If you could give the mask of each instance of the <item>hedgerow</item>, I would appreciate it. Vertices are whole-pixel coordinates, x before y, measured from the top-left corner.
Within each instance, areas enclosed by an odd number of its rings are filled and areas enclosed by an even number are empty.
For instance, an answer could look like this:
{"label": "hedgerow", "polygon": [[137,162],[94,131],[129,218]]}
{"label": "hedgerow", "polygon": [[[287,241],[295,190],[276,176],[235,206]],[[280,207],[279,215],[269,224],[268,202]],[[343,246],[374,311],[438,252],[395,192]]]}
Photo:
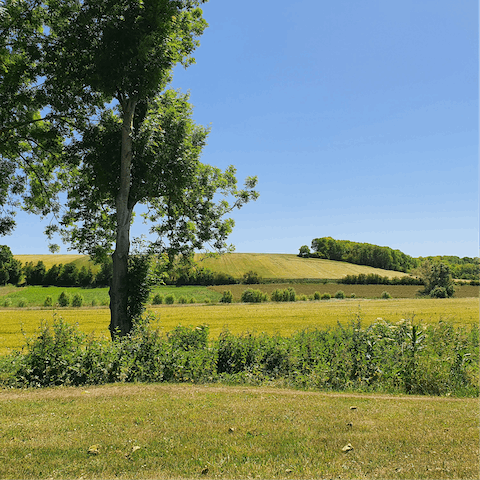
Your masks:
{"label": "hedgerow", "polygon": [[189,327],[179,326],[166,334],[151,327],[150,316],[138,321],[130,334],[115,341],[98,340],[79,331],[77,326],[67,324],[57,316],[51,325],[43,323],[34,339],[28,339],[22,351],[0,358],[0,385],[4,387],[44,387],[58,385],[81,385],[119,382],[221,382],[240,384],[273,384],[290,387],[340,391],[344,390],[434,395],[478,396],[479,332],[478,325],[468,330],[443,322],[425,326],[405,319],[395,324],[382,321],[363,328],[359,318],[345,326],[340,324],[333,328],[300,331],[290,337],[249,333],[235,335],[225,329],[216,340],[209,339],[208,326]]}

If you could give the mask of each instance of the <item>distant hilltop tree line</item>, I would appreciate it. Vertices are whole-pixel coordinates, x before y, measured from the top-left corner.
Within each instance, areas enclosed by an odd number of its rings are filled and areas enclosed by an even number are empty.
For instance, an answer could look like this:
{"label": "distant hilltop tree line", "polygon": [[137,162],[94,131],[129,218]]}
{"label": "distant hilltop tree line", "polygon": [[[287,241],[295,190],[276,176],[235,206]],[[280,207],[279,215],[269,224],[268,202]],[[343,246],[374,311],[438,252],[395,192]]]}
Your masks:
{"label": "distant hilltop tree line", "polygon": [[412,257],[400,251],[389,247],[343,240],[337,240],[330,237],[313,238],[310,249],[306,244],[301,247],[298,256],[305,258],[319,258],[340,261],[407,273],[419,267],[424,262],[442,263],[447,264],[453,277],[459,279],[478,280],[480,273],[479,258],[450,256]]}

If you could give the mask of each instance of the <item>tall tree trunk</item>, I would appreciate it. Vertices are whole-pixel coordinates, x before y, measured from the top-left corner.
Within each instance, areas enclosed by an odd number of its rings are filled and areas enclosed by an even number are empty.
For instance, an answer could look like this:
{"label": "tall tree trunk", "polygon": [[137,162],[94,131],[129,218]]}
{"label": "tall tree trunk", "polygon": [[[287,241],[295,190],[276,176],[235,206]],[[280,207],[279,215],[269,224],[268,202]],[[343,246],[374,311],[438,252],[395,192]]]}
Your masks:
{"label": "tall tree trunk", "polygon": [[116,198],[116,215],[117,223],[115,251],[112,256],[113,266],[112,282],[109,290],[110,300],[111,321],[109,327],[112,339],[128,334],[132,327],[131,320],[128,316],[127,311],[128,300],[127,293],[128,271],[128,262],[130,243],[130,229],[133,207],[130,206],[129,198],[131,181],[132,147],[133,121],[136,102],[132,100],[125,100],[122,104],[123,115],[121,157],[120,178],[120,183]]}

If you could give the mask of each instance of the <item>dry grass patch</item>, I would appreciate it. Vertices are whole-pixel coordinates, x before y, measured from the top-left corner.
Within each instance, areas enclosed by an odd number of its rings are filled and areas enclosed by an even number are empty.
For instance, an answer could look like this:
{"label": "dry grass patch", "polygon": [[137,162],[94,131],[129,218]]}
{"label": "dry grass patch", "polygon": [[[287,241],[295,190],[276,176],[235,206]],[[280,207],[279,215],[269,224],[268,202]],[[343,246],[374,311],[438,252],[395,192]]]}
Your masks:
{"label": "dry grass patch", "polygon": [[[302,478],[461,479],[478,478],[478,400],[421,397],[333,394],[270,389],[264,388],[174,385],[110,385],[105,387],[69,388],[2,392],[0,399],[0,418],[3,434],[0,438],[0,477],[5,479],[18,478],[245,478]],[[348,454],[341,450],[349,442],[354,447]],[[92,445],[98,446],[98,455],[87,453]]]}

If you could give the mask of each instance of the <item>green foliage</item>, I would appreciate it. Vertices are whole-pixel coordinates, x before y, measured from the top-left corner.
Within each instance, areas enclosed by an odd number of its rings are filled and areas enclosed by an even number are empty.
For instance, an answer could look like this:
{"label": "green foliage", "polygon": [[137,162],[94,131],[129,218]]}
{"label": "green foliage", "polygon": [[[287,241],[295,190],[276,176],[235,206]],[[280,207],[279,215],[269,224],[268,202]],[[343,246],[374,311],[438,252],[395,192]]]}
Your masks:
{"label": "green foliage", "polygon": [[151,316],[138,321],[130,334],[113,342],[95,340],[79,332],[78,328],[56,317],[52,326],[43,323],[38,334],[28,340],[24,352],[12,355],[8,370],[1,375],[2,386],[33,386],[102,384],[111,382],[164,381],[202,382],[225,381],[230,383],[269,384],[277,380],[283,385],[301,388],[344,391],[362,391],[435,395],[478,396],[479,352],[479,330],[477,325],[468,331],[443,322],[425,327],[408,320],[393,324],[382,321],[363,328],[359,319],[348,324],[322,330],[307,330],[298,332],[291,337],[245,334],[237,336],[224,329],[217,340],[208,340],[208,326],[188,327],[179,326],[165,335],[150,326]]}
{"label": "green foliage", "polygon": [[288,288],[281,290],[283,289],[277,289],[272,292],[271,296],[271,300],[277,302],[292,302],[296,301],[296,293],[293,287],[288,287]]}
{"label": "green foliage", "polygon": [[45,299],[44,304],[45,307],[49,307],[53,306],[53,300],[51,296],[47,296]]}
{"label": "green foliage", "polygon": [[327,300],[331,299],[331,294],[329,293],[323,293],[321,296],[321,300]]}
{"label": "green foliage", "polygon": [[165,297],[165,304],[174,304],[175,300],[175,296],[172,294],[167,294]]}
{"label": "green foliage", "polygon": [[59,296],[57,302],[58,303],[60,307],[67,307],[70,303],[70,297],[64,290]]}
{"label": "green foliage", "polygon": [[[13,255],[9,247],[5,245],[0,245],[0,284],[5,285],[8,283],[15,284],[13,285],[20,283],[21,271],[21,264],[18,260],[14,259]],[[2,229],[2,218],[0,218],[0,233]],[[0,206],[1,204],[1,191],[0,193]],[[1,172],[1,164],[0,166],[0,174]]]}
{"label": "green foliage", "polygon": [[268,301],[268,297],[267,294],[263,293],[263,292],[259,290],[249,289],[251,288],[244,290],[241,295],[241,302],[248,303],[259,303],[263,302]]}
{"label": "green foliage", "polygon": [[330,237],[313,238],[311,246],[314,253],[309,256],[347,262],[362,265],[367,265],[376,268],[406,272],[418,265],[418,261],[398,250],[394,250],[388,247],[383,247],[366,243],[362,243],[345,240],[336,240]]}
{"label": "green foliage", "polygon": [[300,247],[298,256],[304,258],[308,258],[311,254],[310,248],[306,245],[304,245]]}
{"label": "green foliage", "polygon": [[320,300],[321,296],[321,294],[317,291],[315,291],[313,297],[314,300]]}
{"label": "green foliage", "polygon": [[152,305],[157,305],[162,304],[164,300],[163,296],[157,293],[158,294],[155,294],[152,300]]}
{"label": "green foliage", "polygon": [[343,299],[345,298],[345,294],[344,291],[340,290],[336,292],[334,296],[335,296],[335,298],[339,299]]}
{"label": "green foliage", "polygon": [[442,298],[454,296],[454,285],[449,266],[445,263],[433,262],[426,260],[413,272],[419,277],[420,277],[425,286],[421,293],[426,295],[430,295],[434,298]]}
{"label": "green foliage", "polygon": [[77,293],[73,296],[72,301],[72,307],[80,307],[83,305],[84,301],[84,299],[82,295],[78,293]]}
{"label": "green foliage", "polygon": [[28,303],[27,299],[23,298],[19,298],[17,302],[17,306],[21,308],[25,307],[29,304]]}
{"label": "green foliage", "polygon": [[222,297],[220,300],[221,303],[232,303],[233,299],[233,295],[231,291],[229,290],[223,292]]}
{"label": "green foliage", "polygon": [[381,294],[381,298],[384,299],[391,299],[392,297],[389,292],[385,291],[384,290]]}
{"label": "green foliage", "polygon": [[338,281],[343,284],[376,285],[424,285],[421,279],[415,277],[409,276],[398,277],[390,278],[386,276],[381,276],[377,274],[361,274],[357,275],[347,275]]}
{"label": "green foliage", "polygon": [[140,318],[144,311],[153,285],[153,279],[151,275],[151,257],[148,255],[139,254],[129,255],[128,262],[128,271],[127,296],[128,300],[127,305],[127,309],[128,319],[132,324]]}
{"label": "green foliage", "polygon": [[8,307],[12,305],[12,300],[8,297],[4,299],[3,304],[4,307]]}
{"label": "green foliage", "polygon": [[250,270],[243,275],[242,283],[245,284],[260,284],[262,280],[261,276],[256,272],[251,270]]}

